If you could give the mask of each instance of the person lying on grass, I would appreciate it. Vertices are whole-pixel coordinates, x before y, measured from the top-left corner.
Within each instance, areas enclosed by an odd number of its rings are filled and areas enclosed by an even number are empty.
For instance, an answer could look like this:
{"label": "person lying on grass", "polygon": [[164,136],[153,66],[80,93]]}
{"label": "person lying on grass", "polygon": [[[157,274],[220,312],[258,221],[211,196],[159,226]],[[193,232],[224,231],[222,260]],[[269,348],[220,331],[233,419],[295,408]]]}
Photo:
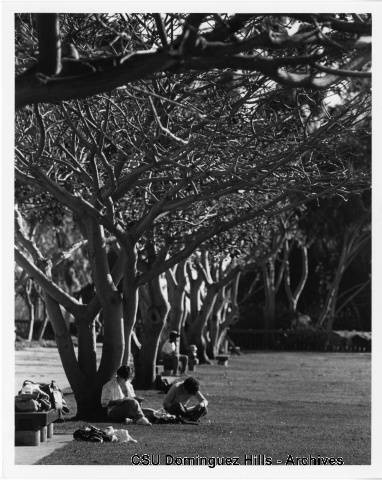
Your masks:
{"label": "person lying on grass", "polygon": [[143,399],[136,396],[134,389],[131,383],[132,374],[130,366],[122,365],[117,371],[116,376],[106,383],[103,387],[101,397],[101,403],[104,408],[107,408],[107,414],[110,419],[127,423],[133,421],[137,424],[144,425],[151,425],[150,421],[147,419],[146,414],[151,413],[152,409],[142,409],[140,404]]}
{"label": "person lying on grass", "polygon": [[[164,409],[169,413],[188,420],[197,421],[202,416],[207,414],[207,408],[208,402],[201,392],[199,383],[194,377],[188,377],[183,381],[175,382],[168,391],[163,403]],[[191,400],[195,400],[196,402],[193,406],[188,406]]]}

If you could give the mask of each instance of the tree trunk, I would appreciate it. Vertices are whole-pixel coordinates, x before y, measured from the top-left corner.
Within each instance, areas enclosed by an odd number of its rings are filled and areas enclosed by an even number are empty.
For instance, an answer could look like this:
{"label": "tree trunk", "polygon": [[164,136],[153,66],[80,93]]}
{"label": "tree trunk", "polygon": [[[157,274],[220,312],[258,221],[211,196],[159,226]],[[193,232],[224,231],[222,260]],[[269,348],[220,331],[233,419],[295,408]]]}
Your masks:
{"label": "tree trunk", "polygon": [[361,220],[354,225],[350,225],[345,233],[340,257],[333,281],[331,285],[321,314],[318,323],[318,325],[322,327],[326,324],[326,330],[331,331],[335,320],[336,306],[340,285],[344,272],[357,256],[365,243],[369,240],[370,236],[369,230],[363,231],[365,218],[361,218]]}
{"label": "tree trunk", "polygon": [[38,71],[49,76],[57,75],[61,69],[61,44],[59,20],[58,14],[46,13],[41,13],[36,15],[37,31],[39,44]]}
{"label": "tree trunk", "polygon": [[263,270],[264,280],[265,298],[265,302],[263,310],[264,320],[264,329],[266,330],[264,342],[264,346],[267,348],[271,347],[273,343],[273,333],[270,331],[273,330],[275,325],[276,303],[276,297],[274,277],[275,276],[273,260],[270,260],[267,266],[264,266]]}
{"label": "tree trunk", "polygon": [[217,346],[219,334],[219,328],[218,326],[220,322],[220,320],[216,313],[215,313],[213,314],[212,314],[208,323],[208,328],[210,336],[210,340],[208,344],[207,345],[207,355],[210,359],[214,359],[218,353]]}
{"label": "tree trunk", "polygon": [[123,319],[124,339],[125,343],[122,364],[125,365],[129,365],[133,362],[132,349],[132,338],[133,332],[136,322],[139,298],[139,290],[136,283],[137,269],[137,252],[136,245],[130,242],[126,242],[124,246],[126,255],[126,265],[123,278]]}
{"label": "tree trunk", "polygon": [[285,291],[287,295],[289,303],[289,308],[291,312],[295,315],[297,311],[298,302],[306,283],[308,276],[309,269],[308,268],[308,251],[306,246],[301,246],[302,261],[301,274],[300,279],[294,291],[292,291],[291,284],[290,272],[289,259],[289,255],[290,251],[288,241],[285,242],[284,258],[285,266],[284,279]]}
{"label": "tree trunk", "polygon": [[143,325],[141,342],[142,346],[137,357],[135,368],[135,379],[134,383],[137,388],[146,389],[152,388],[155,377],[155,369],[160,337],[161,333],[166,321],[170,307],[162,286],[160,282],[159,276],[152,280],[146,285],[141,287],[141,291],[139,307],[141,312],[142,321]]}
{"label": "tree trunk", "polygon": [[224,306],[221,311],[221,319],[218,325],[218,336],[216,342],[215,351],[219,353],[225,340],[230,327],[236,323],[239,319],[240,313],[238,301],[238,290],[241,273],[239,270],[235,275],[233,285],[229,287],[223,289],[222,293],[224,300]]}
{"label": "tree trunk", "polygon": [[102,307],[104,330],[104,336],[101,360],[97,374],[97,383],[100,389],[104,383],[111,379],[121,364],[123,358],[125,345],[124,338],[122,297],[113,281],[109,265],[106,248],[106,244],[103,227],[97,223],[94,219],[88,217],[83,219],[83,224],[85,228],[88,240],[89,257],[92,268],[93,277],[96,293]]}
{"label": "tree trunk", "polygon": [[210,341],[207,347],[207,353],[209,358],[213,359],[217,356],[219,352],[218,347],[218,343],[220,326],[224,320],[225,312],[227,305],[226,289],[224,286],[219,292],[216,299],[213,313],[210,318],[208,322],[208,327],[210,335]]}
{"label": "tree trunk", "polygon": [[86,396],[86,378],[81,371],[78,364],[74,349],[73,343],[65,322],[61,309],[58,303],[49,296],[45,294],[45,301],[48,313],[53,329],[58,350],[63,367],[66,375],[77,401],[84,395]]}
{"label": "tree trunk", "polygon": [[27,339],[30,343],[32,341],[33,337],[33,333],[35,321],[35,311],[33,302],[32,298],[32,294],[33,284],[31,279],[28,279],[26,289],[26,297],[29,313],[29,320],[30,318],[29,329]]}
{"label": "tree trunk", "polygon": [[44,340],[43,339],[46,328],[48,324],[49,319],[46,310],[46,305],[44,300],[42,298],[43,312],[43,316],[40,330],[38,336],[38,341]]}
{"label": "tree trunk", "polygon": [[326,297],[324,306],[318,321],[318,326],[323,327],[326,325],[326,330],[331,331],[334,323],[336,306],[336,301],[339,289],[343,274],[346,268],[347,252],[347,242],[348,238],[346,234],[345,236],[341,253],[333,281],[330,286],[328,293]]}
{"label": "tree trunk", "polygon": [[132,340],[133,330],[136,323],[137,312],[139,299],[139,294],[138,289],[135,285],[131,285],[128,289],[129,293],[124,295],[123,304],[123,324],[125,344],[124,348],[124,352],[122,362],[123,365],[129,365],[133,363],[132,350]]}
{"label": "tree trunk", "polygon": [[170,303],[170,308],[165,326],[162,333],[162,341],[164,342],[168,338],[169,332],[173,330],[178,331],[182,335],[183,328],[185,317],[185,294],[186,280],[185,261],[176,266],[175,272],[167,271],[166,273],[166,277],[169,305]]}
{"label": "tree trunk", "polygon": [[202,306],[201,290],[203,282],[203,280],[200,276],[199,271],[196,280],[192,276],[192,270],[190,264],[187,264],[186,266],[190,287],[190,314],[188,320],[190,327],[196,319]]}
{"label": "tree trunk", "polygon": [[89,321],[85,318],[83,319],[76,319],[77,330],[78,334],[78,363],[79,367],[89,383],[93,385],[97,372],[96,349],[96,341],[95,318]]}
{"label": "tree trunk", "polygon": [[214,307],[217,295],[217,291],[216,284],[208,286],[207,294],[205,298],[201,309],[193,323],[192,323],[188,332],[188,339],[190,344],[194,344],[197,346],[200,363],[204,363],[209,364],[211,363],[206,351],[206,347],[207,347],[204,335],[204,331],[207,325],[209,319],[212,314]]}
{"label": "tree trunk", "polygon": [[228,332],[228,327],[225,327],[220,330],[218,338],[216,345],[216,350],[218,353],[220,352],[225,339]]}
{"label": "tree trunk", "polygon": [[109,304],[103,306],[104,324],[104,336],[101,360],[97,376],[97,381],[102,385],[112,378],[116,371],[121,365],[123,357],[125,344],[124,340],[123,321],[122,300],[119,292],[115,291],[113,294]]}

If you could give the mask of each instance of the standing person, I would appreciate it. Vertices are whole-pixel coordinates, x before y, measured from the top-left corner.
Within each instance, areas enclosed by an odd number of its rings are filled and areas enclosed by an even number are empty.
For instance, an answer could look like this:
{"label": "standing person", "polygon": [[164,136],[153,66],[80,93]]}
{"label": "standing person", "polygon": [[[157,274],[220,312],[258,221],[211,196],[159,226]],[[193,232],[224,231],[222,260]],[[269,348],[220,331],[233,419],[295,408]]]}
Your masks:
{"label": "standing person", "polygon": [[116,376],[109,381],[103,386],[101,398],[101,403],[103,407],[107,408],[107,414],[110,419],[117,421],[124,421],[128,422],[132,420],[137,424],[142,425],[151,425],[140,405],[141,398],[135,396],[135,392],[130,380],[131,378],[131,367],[124,365],[117,370]]}
{"label": "standing person", "polygon": [[178,350],[177,341],[180,336],[179,332],[174,330],[169,333],[169,337],[167,341],[163,344],[162,351],[161,349],[165,374],[171,373],[178,374],[178,366],[179,368],[179,373],[182,374],[186,371],[188,364],[188,355],[179,355]]}
{"label": "standing person", "polygon": [[[165,410],[169,413],[189,420],[196,421],[202,416],[207,414],[208,401],[201,392],[199,383],[194,377],[188,377],[183,381],[177,382],[172,385],[165,398],[163,404]],[[190,405],[192,399],[195,401],[193,405]]]}

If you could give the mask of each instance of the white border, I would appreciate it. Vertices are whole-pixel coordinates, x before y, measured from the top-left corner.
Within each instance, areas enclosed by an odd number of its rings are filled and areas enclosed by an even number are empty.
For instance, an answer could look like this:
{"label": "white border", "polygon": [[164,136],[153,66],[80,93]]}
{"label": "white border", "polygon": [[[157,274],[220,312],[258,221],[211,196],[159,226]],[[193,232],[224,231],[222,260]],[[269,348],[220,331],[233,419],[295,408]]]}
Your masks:
{"label": "white border", "polygon": [[[156,4],[152,1],[127,2],[65,1],[26,1],[2,1],[1,35],[2,105],[0,104],[2,116],[2,145],[0,163],[1,187],[0,192],[1,206],[0,213],[1,269],[0,308],[2,347],[1,351],[2,369],[0,406],[2,414],[2,478],[98,478],[131,478],[135,480],[147,478],[169,478],[181,475],[183,479],[206,475],[222,479],[238,476],[245,478],[382,478],[382,418],[381,414],[382,392],[379,369],[382,364],[382,354],[380,347],[382,324],[377,312],[382,312],[382,297],[379,291],[382,284],[382,251],[378,246],[382,229],[382,198],[380,184],[382,176],[382,161],[379,157],[382,131],[382,77],[381,73],[382,27],[382,5],[380,1],[358,1],[308,2],[304,1],[252,2],[200,1],[179,5],[179,1],[163,1]],[[20,11],[37,12],[89,12],[122,11],[145,12],[151,11],[170,12],[182,11],[255,12],[273,13],[282,12],[373,12],[373,117],[373,245],[372,254],[373,276],[372,290],[373,336],[372,371],[372,466],[306,467],[291,468],[275,466],[269,467],[226,467],[211,469],[207,467],[192,467],[76,466],[14,466],[13,415],[8,414],[13,411],[14,354],[13,259],[13,192],[14,174],[13,170],[14,108],[14,37],[13,14]]]}

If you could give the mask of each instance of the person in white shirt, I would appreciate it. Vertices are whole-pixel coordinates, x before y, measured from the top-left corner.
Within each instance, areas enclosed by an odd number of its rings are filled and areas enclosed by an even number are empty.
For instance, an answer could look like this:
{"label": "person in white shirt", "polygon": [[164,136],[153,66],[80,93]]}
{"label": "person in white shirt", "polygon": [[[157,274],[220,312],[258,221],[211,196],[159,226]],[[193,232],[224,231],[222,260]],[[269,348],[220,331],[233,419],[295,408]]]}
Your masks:
{"label": "person in white shirt", "polygon": [[164,374],[170,374],[172,373],[176,375],[178,372],[178,366],[179,368],[179,373],[183,374],[186,370],[188,365],[188,356],[179,354],[178,349],[177,342],[180,335],[177,331],[174,330],[170,332],[168,340],[163,344],[161,352],[163,361],[164,369]]}
{"label": "person in white shirt", "polygon": [[131,378],[131,367],[124,365],[117,370],[117,375],[107,382],[102,388],[101,401],[102,406],[107,409],[107,414],[110,419],[117,421],[124,421],[127,423],[131,421],[141,425],[151,425],[140,405],[140,398],[135,396],[135,392],[130,380]]}
{"label": "person in white shirt", "polygon": [[[194,377],[187,377],[184,381],[176,382],[171,386],[164,400],[163,405],[164,409],[169,413],[188,420],[197,421],[202,416],[207,414],[208,401],[201,392],[199,383]],[[192,400],[194,401],[192,405]]]}

